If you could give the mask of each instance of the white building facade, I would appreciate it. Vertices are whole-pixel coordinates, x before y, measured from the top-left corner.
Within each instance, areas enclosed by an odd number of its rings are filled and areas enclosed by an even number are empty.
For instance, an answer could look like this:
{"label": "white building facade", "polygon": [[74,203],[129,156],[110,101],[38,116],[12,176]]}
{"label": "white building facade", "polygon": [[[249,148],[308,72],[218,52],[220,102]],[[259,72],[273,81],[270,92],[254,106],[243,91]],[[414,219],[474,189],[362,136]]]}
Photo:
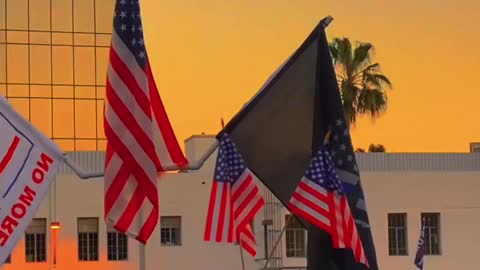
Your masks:
{"label": "white building facade", "polygon": [[[359,165],[380,269],[395,270],[414,269],[413,261],[419,234],[421,217],[426,217],[429,222],[427,228],[427,254],[424,269],[446,270],[451,269],[476,269],[477,244],[480,238],[480,153],[456,153],[434,154],[412,153],[356,153]],[[104,188],[102,178],[84,180],[80,179],[64,166],[30,226],[2,270],[39,269],[79,270],[104,269],[139,269],[139,249],[136,242],[106,227],[103,217],[103,196]],[[157,228],[146,246],[146,269],[207,269],[211,270],[230,269],[262,269],[266,258],[280,235],[289,213],[268,191],[264,192],[267,204],[253,224],[258,245],[256,258],[251,258],[246,252],[242,254],[238,245],[208,243],[203,241],[204,230],[215,159],[213,154],[200,170],[165,174],[160,180],[159,185],[161,219]],[[306,232],[295,220],[291,220],[272,254],[268,267],[280,269],[304,269],[306,262]],[[89,171],[103,171],[104,152],[76,152],[71,154],[77,164]],[[186,140],[186,152],[189,160],[196,160],[214,140],[213,136],[199,135]],[[54,241],[50,225],[54,221],[61,222],[57,237]]]}

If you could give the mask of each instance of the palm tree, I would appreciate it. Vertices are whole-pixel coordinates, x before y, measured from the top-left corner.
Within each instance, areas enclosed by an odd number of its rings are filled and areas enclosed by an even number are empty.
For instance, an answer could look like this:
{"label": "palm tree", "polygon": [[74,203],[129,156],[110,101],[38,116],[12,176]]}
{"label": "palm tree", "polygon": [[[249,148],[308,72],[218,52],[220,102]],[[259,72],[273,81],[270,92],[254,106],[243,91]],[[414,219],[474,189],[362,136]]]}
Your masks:
{"label": "palm tree", "polygon": [[372,118],[378,117],[380,113],[385,112],[387,105],[387,99],[386,88],[391,89],[392,85],[390,81],[381,71],[379,63],[372,63],[371,58],[374,48],[371,43],[367,43],[357,42],[353,50],[352,45],[348,38],[335,38],[329,45],[334,63],[344,108],[345,115],[349,123],[355,123],[357,115],[365,114],[369,113]]}

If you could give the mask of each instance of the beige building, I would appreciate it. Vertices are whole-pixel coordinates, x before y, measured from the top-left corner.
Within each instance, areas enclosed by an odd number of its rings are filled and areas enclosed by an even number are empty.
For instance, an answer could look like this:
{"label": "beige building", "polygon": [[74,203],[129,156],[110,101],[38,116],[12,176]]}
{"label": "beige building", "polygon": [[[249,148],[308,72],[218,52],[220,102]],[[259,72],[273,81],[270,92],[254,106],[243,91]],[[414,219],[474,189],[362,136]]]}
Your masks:
{"label": "beige building", "polygon": [[[428,218],[426,269],[442,270],[467,268],[473,269],[480,233],[477,229],[480,225],[480,153],[451,153],[441,154],[407,153],[358,153],[357,158],[361,171],[380,269],[397,270],[412,269],[420,227],[421,215]],[[107,228],[103,220],[103,183],[101,178],[82,180],[72,173],[69,168],[63,166],[50,193],[44,200],[32,224],[13,252],[10,262],[3,266],[3,270],[42,269],[85,269],[139,269],[139,250],[136,242]],[[215,157],[211,156],[200,170],[166,174],[159,183],[161,220],[146,249],[146,269],[242,269],[242,258],[238,245],[207,243],[202,240]],[[243,263],[246,269],[262,269],[265,262],[265,251],[270,252],[285,223],[288,212],[266,191],[267,205],[257,218],[254,225],[258,246],[256,259],[251,258],[247,253],[243,253]],[[304,229],[293,221],[287,227],[268,267],[301,269],[305,266],[306,236]],[[104,152],[76,152],[71,154],[79,165],[90,171],[102,171]],[[192,136],[186,143],[186,150],[189,160],[196,160],[212,142],[212,136]],[[59,221],[56,257],[54,256],[52,234],[49,226],[51,221]]]}

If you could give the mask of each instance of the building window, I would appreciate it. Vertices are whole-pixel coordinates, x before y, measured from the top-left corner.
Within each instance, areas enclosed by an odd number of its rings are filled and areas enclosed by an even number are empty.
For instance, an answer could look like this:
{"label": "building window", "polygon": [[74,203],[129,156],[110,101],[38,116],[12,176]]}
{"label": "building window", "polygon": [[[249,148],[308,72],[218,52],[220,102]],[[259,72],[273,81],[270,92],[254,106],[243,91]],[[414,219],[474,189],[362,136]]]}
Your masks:
{"label": "building window", "polygon": [[408,255],[407,232],[407,213],[388,213],[388,229],[389,251],[389,255]]}
{"label": "building window", "polygon": [[46,219],[33,219],[30,224],[27,228],[25,232],[25,254],[26,262],[46,262]]}
{"label": "building window", "polygon": [[77,222],[78,230],[78,259],[81,261],[98,261],[98,218],[78,218]]}
{"label": "building window", "polygon": [[306,231],[303,225],[295,218],[289,219],[289,215],[285,215],[285,222],[287,222],[285,231],[286,237],[286,257],[306,257]]}
{"label": "building window", "polygon": [[440,213],[422,213],[421,216],[425,223],[425,253],[428,255],[441,255],[440,226]]}
{"label": "building window", "polygon": [[127,236],[123,233],[117,231],[110,225],[108,225],[107,230],[107,234],[108,256],[108,261],[116,261],[127,260],[128,256],[128,243]]}
{"label": "building window", "polygon": [[177,216],[163,216],[165,217],[161,217],[161,245],[166,246],[176,246],[181,245],[181,217]]}

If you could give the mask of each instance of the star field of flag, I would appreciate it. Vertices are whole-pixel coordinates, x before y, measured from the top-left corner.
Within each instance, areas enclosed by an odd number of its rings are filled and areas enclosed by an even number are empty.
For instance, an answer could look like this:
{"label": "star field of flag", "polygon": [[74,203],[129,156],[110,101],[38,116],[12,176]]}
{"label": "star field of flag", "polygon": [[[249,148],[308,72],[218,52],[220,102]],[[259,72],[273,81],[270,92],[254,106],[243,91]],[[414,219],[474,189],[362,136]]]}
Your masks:
{"label": "star field of flag", "polygon": [[[358,169],[348,127],[343,117],[337,117],[331,125],[331,132],[330,137],[326,145],[338,174],[341,171],[348,172],[350,176],[343,174],[343,177],[359,177],[359,173]],[[365,227],[369,227],[367,213],[363,206],[364,202],[364,196],[359,183],[352,185],[350,180],[342,178],[341,179],[343,190],[347,195],[347,198],[352,209],[353,214],[357,223]]]}
{"label": "star field of flag", "polygon": [[137,62],[142,69],[144,69],[146,65],[146,60],[147,56],[144,41],[143,31],[140,13],[139,0],[120,0],[116,2],[114,17],[114,30],[135,57]]}
{"label": "star field of flag", "polygon": [[238,152],[235,145],[229,137],[225,135],[220,141],[220,146],[218,152],[217,161],[215,171],[215,180],[222,182],[228,182],[232,183],[237,179],[238,179],[245,169],[245,165],[241,156]]}
{"label": "star field of flag", "polygon": [[355,159],[353,147],[350,138],[349,130],[344,120],[339,118],[335,122],[332,126],[331,131],[330,139],[327,145],[331,156],[336,167],[341,170],[346,171],[350,173],[358,175],[358,168]]}
{"label": "star field of flag", "polygon": [[313,158],[311,163],[305,174],[307,178],[321,186],[330,192],[330,191],[334,192],[338,195],[343,195],[342,186],[340,180],[337,175],[334,168],[333,163],[328,154],[324,149],[320,149]]}

